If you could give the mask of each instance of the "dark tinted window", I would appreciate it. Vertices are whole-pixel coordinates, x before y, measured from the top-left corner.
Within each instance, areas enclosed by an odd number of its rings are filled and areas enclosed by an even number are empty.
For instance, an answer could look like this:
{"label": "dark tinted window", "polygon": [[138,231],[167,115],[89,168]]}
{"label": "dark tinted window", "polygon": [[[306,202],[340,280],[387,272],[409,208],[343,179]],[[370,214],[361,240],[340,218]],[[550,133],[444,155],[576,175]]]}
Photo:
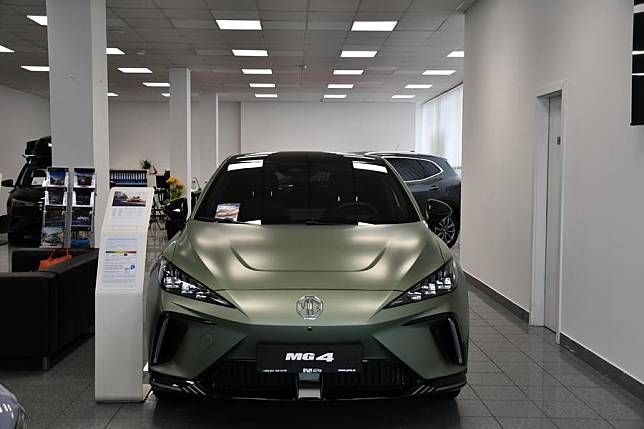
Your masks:
{"label": "dark tinted window", "polygon": [[209,188],[194,217],[199,220],[214,220],[223,216],[239,222],[260,222],[264,224],[305,223],[355,224],[359,222],[375,224],[391,224],[419,221],[417,214],[400,183],[385,166],[360,162],[354,163],[350,158],[333,161],[284,160],[280,161],[266,159],[262,161],[232,161]]}
{"label": "dark tinted window", "polygon": [[404,158],[387,158],[387,159],[401,176],[405,181],[418,180],[423,180],[426,176],[423,170],[423,167],[420,162],[414,159]]}
{"label": "dark tinted window", "polygon": [[423,168],[423,170],[425,177],[431,177],[435,175],[440,173],[442,171],[433,162],[424,160],[422,160],[418,162],[420,162]]}

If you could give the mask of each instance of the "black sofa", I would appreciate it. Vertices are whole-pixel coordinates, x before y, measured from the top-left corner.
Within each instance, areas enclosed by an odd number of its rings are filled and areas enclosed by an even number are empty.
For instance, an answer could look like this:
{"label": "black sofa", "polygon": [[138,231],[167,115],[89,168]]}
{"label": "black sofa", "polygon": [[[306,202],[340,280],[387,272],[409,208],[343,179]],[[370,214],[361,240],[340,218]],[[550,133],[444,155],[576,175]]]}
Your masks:
{"label": "black sofa", "polygon": [[38,272],[39,262],[49,256],[51,249],[16,249],[11,254],[11,273],[0,273],[0,325],[2,329],[0,336],[0,359],[10,359],[40,358],[42,370],[49,370],[51,358],[83,334],[90,332],[94,322],[94,295],[98,257],[97,250],[73,250],[71,259]]}

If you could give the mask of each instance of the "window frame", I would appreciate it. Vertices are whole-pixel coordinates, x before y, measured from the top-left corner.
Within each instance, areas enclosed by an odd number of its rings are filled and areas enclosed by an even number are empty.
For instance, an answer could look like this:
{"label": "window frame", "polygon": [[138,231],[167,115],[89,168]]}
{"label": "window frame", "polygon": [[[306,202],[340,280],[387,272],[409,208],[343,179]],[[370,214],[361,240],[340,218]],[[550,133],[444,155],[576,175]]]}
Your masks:
{"label": "window frame", "polygon": [[[434,165],[438,170],[438,172],[430,176],[425,177],[421,179],[408,180],[404,180],[401,174],[401,179],[406,183],[413,183],[422,182],[441,175],[444,171],[442,167],[432,160],[428,159],[408,156],[390,156],[382,156],[385,160],[394,159],[407,159],[414,160],[420,162],[428,162]],[[395,168],[392,164],[392,167],[395,171]]]}

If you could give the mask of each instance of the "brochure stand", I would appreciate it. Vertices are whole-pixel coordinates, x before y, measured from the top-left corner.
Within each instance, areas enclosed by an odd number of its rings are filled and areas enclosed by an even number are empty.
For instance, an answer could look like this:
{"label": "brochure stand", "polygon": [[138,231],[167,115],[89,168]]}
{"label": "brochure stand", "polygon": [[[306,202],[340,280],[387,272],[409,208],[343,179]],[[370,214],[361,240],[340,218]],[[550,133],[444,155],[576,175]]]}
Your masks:
{"label": "brochure stand", "polygon": [[147,394],[143,387],[144,346],[143,339],[143,292],[146,279],[145,265],[148,227],[154,193],[153,188],[117,187],[111,189],[102,228],[95,297],[95,399],[99,402],[142,402]]}
{"label": "brochure stand", "polygon": [[68,201],[69,169],[65,167],[49,167],[46,174],[45,191],[45,202],[43,212],[41,239],[41,247],[58,248],[63,246],[67,247],[68,233]]}
{"label": "brochure stand", "polygon": [[70,233],[70,247],[84,247],[88,248],[95,247],[94,238],[94,206],[96,183],[96,177],[94,168],[75,168],[73,174],[71,210],[71,216],[69,229]]}

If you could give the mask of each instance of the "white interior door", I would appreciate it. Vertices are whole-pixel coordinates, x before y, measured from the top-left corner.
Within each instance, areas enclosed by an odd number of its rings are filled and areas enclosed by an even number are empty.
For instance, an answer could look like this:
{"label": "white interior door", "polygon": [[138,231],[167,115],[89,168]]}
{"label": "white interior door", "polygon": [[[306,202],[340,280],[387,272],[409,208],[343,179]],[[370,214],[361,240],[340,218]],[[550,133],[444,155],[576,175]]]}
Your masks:
{"label": "white interior door", "polygon": [[549,98],[548,156],[546,234],[546,259],[545,282],[545,326],[557,333],[559,326],[560,266],[561,220],[562,169],[563,167],[561,129],[561,115],[562,97],[560,95]]}

